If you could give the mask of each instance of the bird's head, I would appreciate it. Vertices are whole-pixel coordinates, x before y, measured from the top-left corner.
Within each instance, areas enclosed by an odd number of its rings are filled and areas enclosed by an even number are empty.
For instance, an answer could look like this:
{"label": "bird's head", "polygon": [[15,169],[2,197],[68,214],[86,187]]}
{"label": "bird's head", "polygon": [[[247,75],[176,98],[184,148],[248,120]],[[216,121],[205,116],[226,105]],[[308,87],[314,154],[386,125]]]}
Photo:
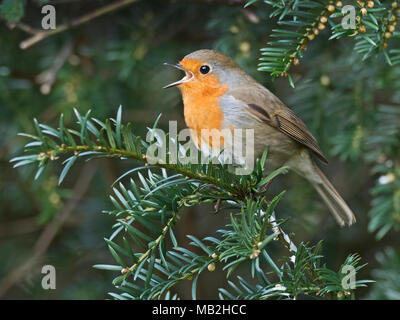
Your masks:
{"label": "bird's head", "polygon": [[246,79],[246,74],[232,59],[225,55],[214,50],[203,49],[191,53],[185,56],[179,63],[173,64],[166,63],[164,64],[172,66],[185,72],[185,76],[180,80],[172,83],[163,88],[168,88],[177,86],[183,93],[190,93],[195,91],[200,92],[208,92],[212,90],[217,90],[226,85],[231,89],[240,82]]}

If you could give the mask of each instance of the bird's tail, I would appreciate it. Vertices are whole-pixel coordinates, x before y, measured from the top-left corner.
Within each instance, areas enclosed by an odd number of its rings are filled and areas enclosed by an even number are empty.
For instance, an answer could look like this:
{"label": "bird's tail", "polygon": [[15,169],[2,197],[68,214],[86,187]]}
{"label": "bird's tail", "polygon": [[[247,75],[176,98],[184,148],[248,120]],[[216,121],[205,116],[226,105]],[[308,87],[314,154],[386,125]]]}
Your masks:
{"label": "bird's tail", "polygon": [[352,211],[330,182],[320,169],[319,169],[315,163],[313,163],[316,172],[320,178],[320,183],[315,181],[311,181],[311,182],[317,191],[328,207],[330,211],[337,221],[341,226],[347,225],[351,225],[356,222],[356,218]]}

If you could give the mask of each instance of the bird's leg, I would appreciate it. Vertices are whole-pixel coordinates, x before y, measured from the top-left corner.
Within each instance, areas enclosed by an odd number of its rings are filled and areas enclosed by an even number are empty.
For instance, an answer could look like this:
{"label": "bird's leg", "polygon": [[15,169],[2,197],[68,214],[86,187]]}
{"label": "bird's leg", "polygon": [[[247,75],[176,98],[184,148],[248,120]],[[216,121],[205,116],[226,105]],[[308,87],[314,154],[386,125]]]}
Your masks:
{"label": "bird's leg", "polygon": [[[262,195],[265,195],[267,192],[274,179],[274,178],[272,179],[265,184],[259,189],[258,193]],[[266,199],[265,200],[267,204],[268,206],[270,202]]]}
{"label": "bird's leg", "polygon": [[214,214],[217,214],[219,212],[222,201],[221,197],[220,199],[219,197],[214,207],[215,211],[214,210]]}
{"label": "bird's leg", "polygon": [[265,193],[269,190],[268,189],[272,183],[274,179],[272,179],[269,181],[264,185],[260,188],[259,193]]}

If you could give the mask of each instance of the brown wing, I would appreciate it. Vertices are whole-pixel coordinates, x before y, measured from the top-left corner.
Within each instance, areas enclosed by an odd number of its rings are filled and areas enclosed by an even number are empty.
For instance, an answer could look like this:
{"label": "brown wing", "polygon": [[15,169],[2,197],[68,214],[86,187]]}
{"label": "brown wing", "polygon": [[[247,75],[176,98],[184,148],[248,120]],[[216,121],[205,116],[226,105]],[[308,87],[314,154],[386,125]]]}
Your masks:
{"label": "brown wing", "polygon": [[[243,92],[232,93],[234,97],[245,102],[248,108],[249,112],[267,124],[277,129],[308,148],[324,163],[329,163],[323,154],[316,140],[309,131],[304,123],[287,107],[275,96],[261,85],[256,95],[251,96]],[[251,100],[255,102],[253,104]]]}

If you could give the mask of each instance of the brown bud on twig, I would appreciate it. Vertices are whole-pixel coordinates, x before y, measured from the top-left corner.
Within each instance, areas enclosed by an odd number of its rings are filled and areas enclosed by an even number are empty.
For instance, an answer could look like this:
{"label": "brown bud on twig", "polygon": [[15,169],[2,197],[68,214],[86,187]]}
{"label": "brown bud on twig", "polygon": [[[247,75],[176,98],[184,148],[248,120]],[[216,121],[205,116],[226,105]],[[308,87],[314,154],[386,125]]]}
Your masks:
{"label": "brown bud on twig", "polygon": [[390,32],[385,32],[384,37],[388,39],[392,37],[392,33]]}
{"label": "brown bud on twig", "polygon": [[121,274],[123,274],[123,275],[127,273],[128,273],[129,269],[128,268],[124,268],[121,270]]}
{"label": "brown bud on twig", "polygon": [[208,271],[213,272],[214,271],[216,267],[214,262],[210,263],[207,267]]}

